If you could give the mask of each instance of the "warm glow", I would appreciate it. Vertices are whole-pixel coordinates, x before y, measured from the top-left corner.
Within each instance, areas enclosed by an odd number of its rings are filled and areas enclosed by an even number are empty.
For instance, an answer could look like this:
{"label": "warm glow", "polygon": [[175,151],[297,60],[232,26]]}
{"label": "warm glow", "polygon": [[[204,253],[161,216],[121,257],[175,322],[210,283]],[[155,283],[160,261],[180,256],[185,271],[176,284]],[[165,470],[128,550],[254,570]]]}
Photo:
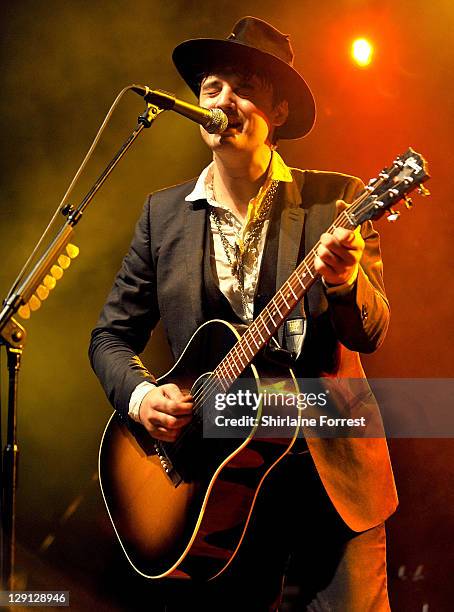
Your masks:
{"label": "warm glow", "polygon": [[354,60],[358,65],[364,67],[370,64],[372,59],[373,51],[373,47],[367,39],[363,38],[359,38],[354,41],[352,45],[352,49],[351,53]]}

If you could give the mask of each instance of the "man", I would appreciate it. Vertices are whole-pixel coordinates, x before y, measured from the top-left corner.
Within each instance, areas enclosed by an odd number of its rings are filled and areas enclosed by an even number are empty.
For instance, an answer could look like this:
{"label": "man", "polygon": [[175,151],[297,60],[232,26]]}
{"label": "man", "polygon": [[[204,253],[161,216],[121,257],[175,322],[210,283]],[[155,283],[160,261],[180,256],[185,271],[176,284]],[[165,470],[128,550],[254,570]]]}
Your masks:
{"label": "man", "polygon": [[[142,424],[154,439],[175,442],[191,419],[192,398],[174,385],[159,385],[138,359],[159,317],[163,322],[172,352],[177,359],[199,324],[216,317],[249,323],[271,299],[282,274],[320,240],[314,265],[321,278],[310,290],[306,300],[279,334],[283,344],[299,355],[294,367],[299,376],[364,377],[357,351],[372,352],[380,345],[388,327],[389,309],[384,292],[378,236],[369,223],[355,233],[339,227],[333,234],[324,233],[342,207],[346,206],[363,187],[358,179],[340,174],[289,169],[275,150],[278,139],[305,136],[315,120],[315,106],[309,87],[292,65],[293,55],[288,37],[260,19],[245,17],[236,24],[227,40],[199,39],[182,42],[172,54],[177,68],[205,108],[221,108],[227,115],[230,124],[222,134],[201,133],[214,159],[197,179],[149,196],[130,248],[92,336],[90,359],[112,404],[121,413]],[[302,587],[297,610],[388,610],[383,522],[396,507],[396,497],[385,439],[307,438],[307,448],[287,455],[271,473],[256,506],[254,520],[238,557],[226,573],[197,591],[199,609],[273,610],[278,604],[288,557],[293,557],[292,574]]]}

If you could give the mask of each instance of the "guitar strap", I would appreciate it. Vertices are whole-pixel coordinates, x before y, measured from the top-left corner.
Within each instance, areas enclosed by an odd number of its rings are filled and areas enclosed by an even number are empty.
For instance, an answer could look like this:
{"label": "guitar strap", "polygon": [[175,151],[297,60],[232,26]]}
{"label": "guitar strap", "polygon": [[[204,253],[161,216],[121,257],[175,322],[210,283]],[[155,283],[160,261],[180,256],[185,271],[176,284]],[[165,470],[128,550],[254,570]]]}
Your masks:
{"label": "guitar strap", "polygon": [[[301,208],[288,207],[282,210],[279,237],[279,244],[276,277],[276,292],[296,268],[300,252],[305,216],[305,211]],[[299,302],[278,331],[279,344],[294,354],[296,359],[301,356],[307,328],[307,322],[303,299]]]}
{"label": "guitar strap", "polygon": [[[278,191],[276,206],[273,207],[272,216],[266,241],[254,304],[254,317],[256,317],[272,298],[285,281],[290,277],[303,253],[304,246],[302,240],[305,217],[305,210],[289,203],[285,195],[285,185],[281,184]],[[295,308],[278,331],[277,339],[281,347],[294,353],[298,358],[301,354],[304,340],[306,333],[306,318],[303,300]]]}

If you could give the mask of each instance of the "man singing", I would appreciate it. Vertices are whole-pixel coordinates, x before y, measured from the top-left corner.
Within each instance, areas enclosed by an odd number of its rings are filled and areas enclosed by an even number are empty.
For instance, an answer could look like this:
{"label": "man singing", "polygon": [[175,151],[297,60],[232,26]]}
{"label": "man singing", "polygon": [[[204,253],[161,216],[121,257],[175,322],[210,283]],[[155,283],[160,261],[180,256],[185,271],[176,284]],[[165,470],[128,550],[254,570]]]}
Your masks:
{"label": "man singing", "polygon": [[[351,203],[362,189],[361,180],[343,174],[289,168],[276,151],[278,140],[304,137],[315,121],[315,104],[309,87],[293,66],[293,54],[288,37],[269,24],[252,16],[238,21],[227,39],[191,39],[175,47],[172,60],[203,108],[220,108],[228,117],[228,128],[219,134],[200,133],[212,153],[212,163],[195,179],[148,196],[130,247],[92,335],[89,358],[114,408],[126,418],[141,424],[153,439],[175,443],[192,419],[193,398],[174,384],[159,385],[138,359],[158,321],[162,320],[174,358],[178,358],[198,326],[214,317],[249,324],[273,296],[283,267],[293,267],[320,240],[314,265],[320,276],[301,306],[283,326],[279,342],[298,356],[293,368],[299,377],[365,377],[357,352],[374,352],[384,339],[390,312],[383,285],[378,235],[368,222],[355,232],[338,227],[333,234],[324,233],[341,209]],[[297,451],[288,453],[270,474],[258,498],[249,531],[236,558],[220,577],[185,592],[185,600],[175,609],[246,610],[276,610],[280,600],[284,575],[288,570],[301,587],[297,610],[379,611],[389,609],[386,580],[384,520],[394,511],[397,501],[385,438],[313,438]]]}

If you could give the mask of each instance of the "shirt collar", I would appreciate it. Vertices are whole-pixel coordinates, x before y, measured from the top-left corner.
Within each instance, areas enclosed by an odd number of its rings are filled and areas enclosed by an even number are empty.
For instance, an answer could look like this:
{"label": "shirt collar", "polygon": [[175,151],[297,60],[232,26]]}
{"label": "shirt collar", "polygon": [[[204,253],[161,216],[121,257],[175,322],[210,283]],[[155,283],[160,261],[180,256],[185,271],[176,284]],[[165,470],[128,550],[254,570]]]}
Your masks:
{"label": "shirt collar", "polygon": [[198,178],[193,190],[185,198],[185,200],[191,202],[204,199],[208,200],[207,184],[211,179],[211,175],[214,162],[211,162],[208,166],[204,168]]}
{"label": "shirt collar", "polygon": [[[212,201],[211,184],[211,180],[214,164],[212,161],[207,167],[205,167],[199,176],[193,190],[185,198],[185,200],[191,202],[204,199],[208,201]],[[294,182],[290,168],[285,163],[277,151],[273,151],[267,177],[266,183],[272,180],[276,180],[289,183]]]}

